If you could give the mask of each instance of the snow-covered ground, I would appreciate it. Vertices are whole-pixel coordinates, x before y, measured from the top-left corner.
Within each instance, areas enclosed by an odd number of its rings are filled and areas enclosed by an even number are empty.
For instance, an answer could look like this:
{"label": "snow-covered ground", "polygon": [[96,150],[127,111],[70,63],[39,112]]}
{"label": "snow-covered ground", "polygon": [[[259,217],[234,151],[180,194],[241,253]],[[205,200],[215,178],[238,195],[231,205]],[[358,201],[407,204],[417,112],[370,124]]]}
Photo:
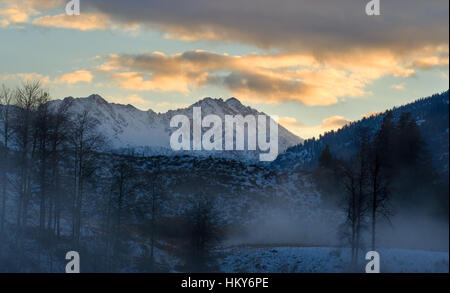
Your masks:
{"label": "snow-covered ground", "polygon": [[[220,263],[221,270],[225,272],[237,272],[260,273],[268,272],[275,273],[331,273],[348,272],[348,265],[350,258],[350,249],[346,248],[320,247],[271,247],[259,248],[247,247],[243,248],[239,247],[222,250],[217,252],[222,256]],[[383,273],[449,273],[449,252],[441,252],[418,250],[396,249],[379,249],[380,259],[380,271]],[[366,253],[360,253],[360,260],[361,272],[364,272],[367,261],[364,258]]]}

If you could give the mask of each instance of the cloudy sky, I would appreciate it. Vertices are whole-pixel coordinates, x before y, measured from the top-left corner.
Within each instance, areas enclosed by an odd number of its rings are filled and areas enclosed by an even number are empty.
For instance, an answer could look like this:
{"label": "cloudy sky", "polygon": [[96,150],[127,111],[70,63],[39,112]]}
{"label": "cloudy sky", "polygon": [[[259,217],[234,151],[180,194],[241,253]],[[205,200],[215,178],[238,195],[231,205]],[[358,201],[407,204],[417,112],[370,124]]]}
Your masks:
{"label": "cloudy sky", "polygon": [[365,12],[366,0],[126,0],[80,0],[81,12],[80,16],[66,16],[65,7],[69,0],[0,0],[0,82],[12,87],[27,79],[40,79],[56,99],[70,96],[81,97],[96,93],[113,102],[133,105],[144,110],[151,109],[160,112],[187,106],[204,97],[228,98],[233,96],[245,103],[269,114],[279,116],[282,124],[299,136],[308,138],[341,126],[353,120],[448,89],[449,77],[449,0],[381,0],[381,16],[368,16]]}

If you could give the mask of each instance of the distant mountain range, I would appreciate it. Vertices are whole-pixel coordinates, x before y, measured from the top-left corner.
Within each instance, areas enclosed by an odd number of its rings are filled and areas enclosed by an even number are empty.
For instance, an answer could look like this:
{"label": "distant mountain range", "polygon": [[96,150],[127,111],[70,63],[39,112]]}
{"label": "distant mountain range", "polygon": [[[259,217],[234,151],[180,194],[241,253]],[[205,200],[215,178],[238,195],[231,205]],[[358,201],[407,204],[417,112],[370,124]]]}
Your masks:
{"label": "distant mountain range", "polygon": [[[374,134],[377,132],[387,111],[386,112],[371,116],[347,125],[337,131],[333,131],[325,134],[316,139],[310,139],[301,144],[288,148],[284,154],[279,155],[277,159],[271,165],[278,169],[294,170],[297,169],[306,170],[311,169],[317,166],[318,158],[327,144],[336,156],[343,158],[349,158],[356,152],[356,131],[361,127],[367,128]],[[422,98],[412,103],[392,109],[393,113],[394,119],[398,119],[402,113],[409,112],[419,127],[423,138],[427,144],[428,150],[432,158],[435,167],[439,172],[448,176],[449,168],[449,91],[448,91],[425,98]]]}
{"label": "distant mountain range", "polygon": [[[193,151],[173,152],[170,146],[170,136],[175,129],[170,127],[170,120],[173,116],[181,114],[187,116],[192,120],[192,107],[202,107],[202,117],[211,114],[217,115],[223,119],[225,115],[259,115],[263,113],[244,105],[237,98],[231,98],[227,100],[210,98],[205,98],[186,108],[171,110],[165,113],[157,113],[151,110],[143,111],[129,105],[109,103],[99,95],[95,94],[85,98],[78,98],[68,97],[63,100],[51,100],[50,105],[56,107],[63,102],[70,102],[69,112],[73,115],[88,111],[91,116],[97,120],[97,128],[108,140],[105,150],[117,153],[133,153],[137,155],[190,155],[204,157],[210,156],[257,162],[259,151],[200,151]],[[271,165],[274,169],[306,170],[314,168],[324,147],[329,144],[331,151],[343,158],[351,156],[356,151],[355,136],[357,129],[361,127],[368,128],[374,133],[378,130],[387,111],[351,123],[336,131],[332,131],[319,137],[304,141],[279,124],[279,156]],[[449,91],[425,98],[421,98],[412,103],[392,109],[395,120],[404,112],[410,112],[421,130],[436,169],[444,174],[449,174]]]}
{"label": "distant mountain range", "polygon": [[[192,107],[202,107],[202,117],[211,114],[217,115],[223,119],[225,115],[258,115],[265,114],[245,105],[235,98],[231,98],[227,100],[209,98],[205,98],[186,108],[169,111],[165,113],[157,113],[151,110],[142,111],[130,105],[125,105],[109,103],[98,95],[92,95],[86,98],[77,98],[69,97],[62,100],[54,100],[49,103],[56,108],[62,102],[70,102],[69,112],[74,115],[88,111],[91,116],[97,120],[97,128],[108,140],[108,148],[114,152],[128,152],[132,151],[136,154],[150,155],[159,154],[169,155],[174,153],[170,146],[170,136],[176,129],[170,127],[170,121],[173,116],[181,114],[192,120]],[[184,151],[185,154],[194,155],[224,157],[242,160],[257,160],[258,151],[216,151],[206,152]],[[284,152],[287,148],[299,144],[302,140],[283,127],[279,124],[279,153]]]}

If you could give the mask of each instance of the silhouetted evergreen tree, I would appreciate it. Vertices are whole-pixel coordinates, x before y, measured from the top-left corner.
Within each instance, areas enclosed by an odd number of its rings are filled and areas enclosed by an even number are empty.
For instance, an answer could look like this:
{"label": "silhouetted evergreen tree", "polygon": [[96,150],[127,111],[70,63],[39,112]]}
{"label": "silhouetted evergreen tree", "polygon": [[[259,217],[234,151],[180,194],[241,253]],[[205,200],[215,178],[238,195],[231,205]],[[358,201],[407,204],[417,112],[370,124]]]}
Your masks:
{"label": "silhouetted evergreen tree", "polygon": [[384,118],[381,126],[379,130],[376,134],[371,146],[369,157],[369,187],[370,199],[369,204],[371,227],[371,249],[375,251],[376,239],[376,230],[377,216],[382,215],[388,219],[391,211],[388,207],[388,200],[391,193],[391,178],[393,174],[392,170],[394,157],[395,143],[394,141],[397,134],[397,127],[393,121],[392,112],[388,112]]}
{"label": "silhouetted evergreen tree", "polygon": [[330,150],[329,145],[326,145],[319,158],[319,167],[331,169],[333,164],[333,158]]}
{"label": "silhouetted evergreen tree", "polygon": [[400,117],[398,123],[398,134],[395,138],[394,165],[392,169],[393,182],[395,190],[396,198],[402,205],[415,206],[419,206],[433,199],[431,192],[436,176],[432,166],[431,157],[428,152],[426,143],[423,139],[419,128],[415,120],[412,118],[410,113],[403,113]]}

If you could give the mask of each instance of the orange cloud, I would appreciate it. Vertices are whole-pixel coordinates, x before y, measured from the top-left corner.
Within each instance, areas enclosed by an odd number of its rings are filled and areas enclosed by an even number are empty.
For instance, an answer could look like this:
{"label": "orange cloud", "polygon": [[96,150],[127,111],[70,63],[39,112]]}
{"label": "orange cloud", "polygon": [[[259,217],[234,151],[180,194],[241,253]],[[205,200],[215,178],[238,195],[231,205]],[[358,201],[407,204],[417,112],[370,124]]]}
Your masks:
{"label": "orange cloud", "polygon": [[115,29],[130,30],[136,30],[141,26],[136,22],[131,21],[125,22],[113,22],[108,14],[104,13],[86,11],[77,16],[69,16],[64,13],[53,15],[45,14],[57,7],[61,7],[61,11],[69,1],[66,0],[10,0],[5,9],[0,9],[0,16],[4,16],[0,21],[0,26],[5,27],[13,23],[23,23],[30,22],[30,17],[36,15],[42,14],[42,16],[32,19],[31,24],[38,26],[82,30],[80,31]]}
{"label": "orange cloud", "polygon": [[40,14],[40,11],[37,9],[48,9],[60,4],[64,3],[64,0],[9,0],[0,11],[0,16],[2,16],[2,19],[0,19],[0,26],[5,27],[9,26],[11,24],[16,24],[29,22],[31,16]]}
{"label": "orange cloud", "polygon": [[11,23],[24,23],[28,21],[31,15],[35,15],[39,13],[34,9],[32,7],[19,5],[19,3],[15,3],[14,0],[12,3],[8,3],[8,4],[5,8],[1,9],[0,10],[0,16],[2,16],[1,22],[3,27],[7,26]]}
{"label": "orange cloud", "polygon": [[40,83],[47,84],[55,83],[58,84],[62,84],[62,83],[71,85],[76,83],[83,82],[90,83],[93,79],[93,74],[89,71],[83,70],[79,70],[71,73],[64,74],[53,79],[50,78],[50,76],[37,73],[28,73],[6,74],[2,75],[3,80],[13,79],[25,81],[29,81],[38,80],[42,82]]}
{"label": "orange cloud", "polygon": [[49,75],[45,76],[44,75],[37,73],[18,73],[16,74],[5,74],[1,76],[3,81],[4,80],[12,80],[31,81],[38,80],[43,84],[47,84],[51,82]]}
{"label": "orange cloud", "polygon": [[332,116],[326,118],[322,120],[322,124],[310,126],[311,125],[306,125],[292,117],[279,117],[278,123],[296,135],[305,139],[316,137],[332,130],[336,130],[341,128],[345,125],[351,122],[351,121],[341,116]]}
{"label": "orange cloud", "polygon": [[89,71],[83,70],[79,70],[72,73],[68,73],[56,78],[55,82],[59,83],[76,84],[74,83],[84,82],[89,83],[93,80],[93,76],[91,72]]}
{"label": "orange cloud", "polygon": [[369,118],[373,116],[376,116],[383,113],[383,111],[377,111],[369,113],[368,113],[360,116],[363,118]]}
{"label": "orange cloud", "polygon": [[4,19],[0,20],[0,26],[3,27],[7,27],[10,23],[8,20]]}
{"label": "orange cloud", "polygon": [[47,15],[33,20],[32,24],[37,26],[50,27],[62,28],[69,29],[75,29],[83,31],[93,30],[98,29],[106,29],[110,25],[110,21],[108,16],[103,14],[91,14],[83,13],[78,16],[69,16],[65,14],[54,15],[54,16]]}
{"label": "orange cloud", "polygon": [[401,83],[403,84],[395,84],[390,87],[397,90],[404,90],[405,88],[405,84]]}
{"label": "orange cloud", "polygon": [[61,5],[66,5],[64,4],[68,3],[68,0],[21,0],[23,6],[27,7],[31,7],[41,9],[48,9],[58,6],[64,7]]}
{"label": "orange cloud", "polygon": [[423,57],[415,59],[412,63],[412,66],[416,68],[426,70],[431,69],[437,67],[444,67],[449,65],[449,58],[447,57],[429,56],[427,57]]}
{"label": "orange cloud", "polygon": [[333,116],[323,119],[323,122],[321,126],[320,127],[325,130],[327,131],[334,130],[338,129],[346,125],[351,122],[351,121],[344,117],[340,116]]}
{"label": "orange cloud", "polygon": [[[115,73],[110,77],[124,88],[131,90],[142,91],[175,91],[185,93],[187,94],[189,92],[188,85],[188,80],[183,76],[153,76],[152,79],[144,79],[144,75],[140,74],[136,72],[121,72],[119,73]],[[152,77],[150,74],[149,76],[150,78]]]}

